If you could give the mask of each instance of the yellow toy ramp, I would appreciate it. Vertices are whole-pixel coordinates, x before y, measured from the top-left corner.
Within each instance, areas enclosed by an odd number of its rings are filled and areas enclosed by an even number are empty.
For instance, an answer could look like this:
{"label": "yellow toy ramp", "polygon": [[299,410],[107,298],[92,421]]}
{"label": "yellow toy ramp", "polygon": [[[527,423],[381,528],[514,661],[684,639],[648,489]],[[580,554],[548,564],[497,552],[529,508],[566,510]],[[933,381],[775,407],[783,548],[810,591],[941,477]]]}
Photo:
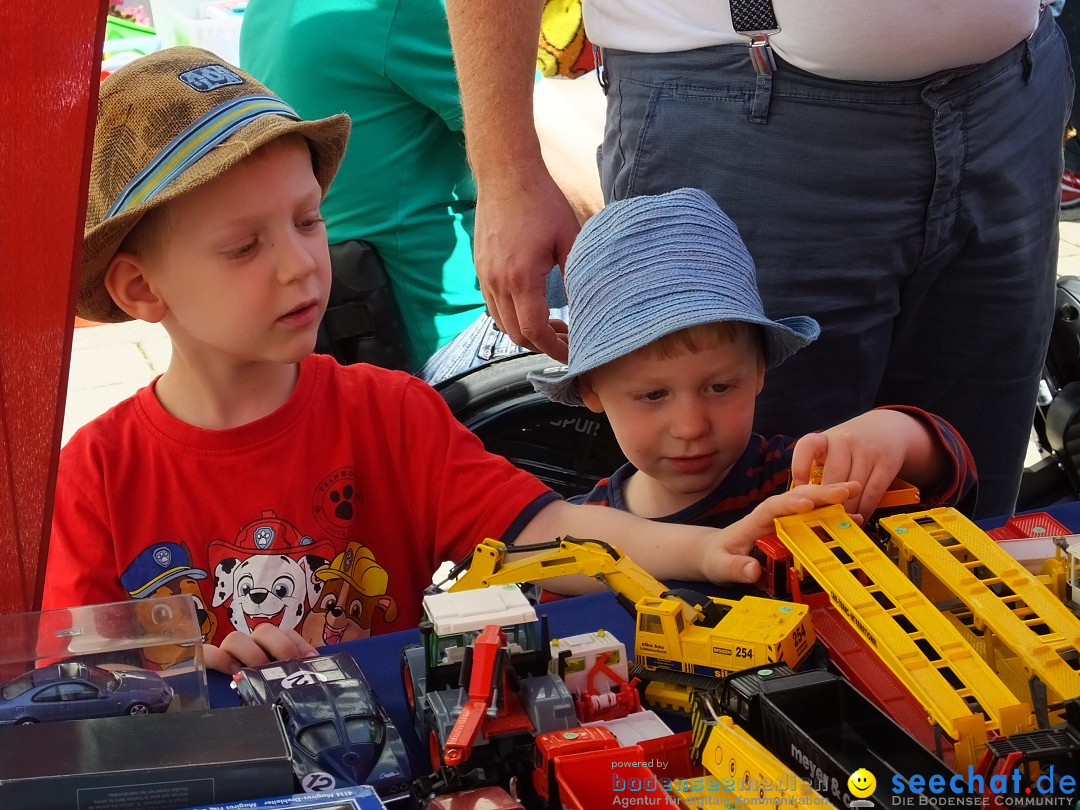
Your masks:
{"label": "yellow toy ramp", "polygon": [[[1050,590],[971,521],[953,508],[939,508],[920,512],[893,516],[881,521],[909,568],[909,574],[929,573],[970,611],[976,628],[1019,658],[1028,678],[1036,678],[1047,691],[1036,711],[1042,715],[1046,703],[1059,706],[1063,700],[1080,696],[1080,620]],[[1044,715],[1042,725],[1048,725]]]}
{"label": "yellow toy ramp", "polygon": [[956,742],[956,766],[961,770],[976,764],[980,749],[985,746],[988,730],[1003,736],[1035,726],[1030,705],[1018,700],[967,643],[944,615],[910,582],[882,551],[838,505],[776,520],[777,535],[792,552],[797,569],[815,579],[838,610],[907,687],[943,732]]}

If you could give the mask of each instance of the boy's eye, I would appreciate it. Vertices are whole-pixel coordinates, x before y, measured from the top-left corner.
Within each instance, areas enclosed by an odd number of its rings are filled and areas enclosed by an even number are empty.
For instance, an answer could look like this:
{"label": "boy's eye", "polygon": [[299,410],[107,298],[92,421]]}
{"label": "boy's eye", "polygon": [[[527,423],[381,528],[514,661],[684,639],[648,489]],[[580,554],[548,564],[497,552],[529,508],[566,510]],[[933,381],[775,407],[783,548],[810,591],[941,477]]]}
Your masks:
{"label": "boy's eye", "polygon": [[661,400],[666,395],[666,391],[661,389],[657,389],[637,395],[638,399],[643,401],[654,402]]}
{"label": "boy's eye", "polygon": [[723,393],[730,389],[730,385],[726,383],[714,383],[709,386],[710,391],[713,393]]}
{"label": "boy's eye", "polygon": [[320,216],[318,214],[302,217],[299,222],[299,227],[306,229],[315,228],[324,222],[324,219]]}
{"label": "boy's eye", "polygon": [[252,240],[240,246],[226,251],[226,257],[233,259],[238,259],[243,258],[253,252],[258,241]]}

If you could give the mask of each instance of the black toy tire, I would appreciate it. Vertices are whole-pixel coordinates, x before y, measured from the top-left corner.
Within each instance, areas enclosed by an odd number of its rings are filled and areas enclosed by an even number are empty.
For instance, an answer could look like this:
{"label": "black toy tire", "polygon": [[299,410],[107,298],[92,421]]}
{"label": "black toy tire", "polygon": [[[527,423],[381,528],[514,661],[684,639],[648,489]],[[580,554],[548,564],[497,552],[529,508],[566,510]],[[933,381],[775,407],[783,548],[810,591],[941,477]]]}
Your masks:
{"label": "black toy tire", "polygon": [[573,407],[552,402],[534,390],[528,379],[528,373],[560,372],[564,367],[545,355],[530,353],[499,359],[450,378],[434,386],[458,420],[479,437],[489,451],[505,457],[517,466],[532,473],[564,497],[588,492],[598,480],[611,474],[625,461],[605,416],[593,413],[584,407]]}

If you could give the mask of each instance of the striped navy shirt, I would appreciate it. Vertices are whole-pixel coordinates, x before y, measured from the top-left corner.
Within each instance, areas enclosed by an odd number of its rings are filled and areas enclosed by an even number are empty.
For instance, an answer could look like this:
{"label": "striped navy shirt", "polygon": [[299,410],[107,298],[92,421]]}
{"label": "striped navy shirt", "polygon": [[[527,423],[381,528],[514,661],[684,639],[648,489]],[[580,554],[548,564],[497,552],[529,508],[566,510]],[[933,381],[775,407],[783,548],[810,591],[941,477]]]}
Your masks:
{"label": "striped navy shirt", "polygon": [[[797,439],[781,435],[769,438],[753,433],[743,454],[715,489],[697,502],[673,514],[655,519],[663,522],[724,527],[744,517],[766,498],[786,490],[790,481],[792,453]],[[921,492],[925,507],[952,506],[969,515],[973,509],[977,492],[977,474],[970,451],[960,435],[946,420],[917,408],[908,406],[888,406],[893,410],[904,412],[918,419],[928,426],[950,459],[951,471],[935,490]],[[624,484],[637,469],[627,463],[608,478],[601,480],[591,492],[571,498],[571,502],[608,506],[628,512],[624,496]]]}

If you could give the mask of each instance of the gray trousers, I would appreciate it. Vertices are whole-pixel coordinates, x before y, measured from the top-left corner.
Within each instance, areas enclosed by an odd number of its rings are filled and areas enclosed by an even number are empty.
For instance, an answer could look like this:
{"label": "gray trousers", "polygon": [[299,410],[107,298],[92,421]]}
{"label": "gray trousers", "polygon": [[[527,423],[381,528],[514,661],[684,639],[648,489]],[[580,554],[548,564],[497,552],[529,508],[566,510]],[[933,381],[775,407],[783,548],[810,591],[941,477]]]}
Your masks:
{"label": "gray trousers", "polygon": [[979,516],[1009,513],[1015,503],[1052,316],[1063,132],[1074,90],[1066,44],[1051,15],[1046,13],[1033,37],[989,62],[908,82],[869,83],[828,80],[779,61],[772,79],[756,78],[741,44],[664,54],[603,52],[609,86],[607,127],[600,157],[603,190],[607,201],[692,186],[708,191],[737,224],[755,260],[766,313],[773,318],[806,313],[821,322],[823,337],[768,374],[758,405],[757,430],[795,435],[836,424],[879,404],[910,404],[935,412],[951,422],[969,442],[980,474]]}

